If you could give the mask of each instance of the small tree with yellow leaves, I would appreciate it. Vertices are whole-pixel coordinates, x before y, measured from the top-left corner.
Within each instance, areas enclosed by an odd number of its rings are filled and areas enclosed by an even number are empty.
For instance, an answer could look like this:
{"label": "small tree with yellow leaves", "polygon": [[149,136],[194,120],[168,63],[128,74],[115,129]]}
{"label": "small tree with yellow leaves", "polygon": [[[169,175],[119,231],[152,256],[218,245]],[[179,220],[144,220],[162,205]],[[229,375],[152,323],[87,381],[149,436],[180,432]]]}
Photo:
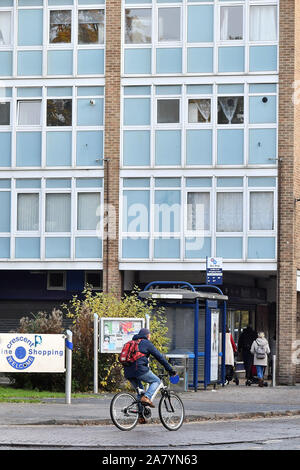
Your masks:
{"label": "small tree with yellow leaves", "polygon": [[[83,391],[91,389],[93,382],[93,315],[96,314],[101,318],[105,317],[118,318],[142,318],[146,319],[146,315],[150,315],[151,340],[157,349],[162,353],[167,353],[169,340],[167,336],[166,316],[164,314],[164,309],[158,306],[154,300],[141,300],[138,295],[139,291],[136,287],[130,295],[124,295],[120,300],[115,296],[113,292],[107,294],[99,292],[94,292],[87,286],[83,292],[83,299],[80,299],[75,295],[68,305],[63,306],[67,313],[67,316],[73,320],[73,388]],[[119,363],[117,354],[106,354],[99,354],[99,362],[98,366],[99,376],[99,383],[101,391],[114,391],[126,386],[126,381],[124,380],[123,369]],[[151,361],[151,369],[155,372],[158,366],[157,361]]]}

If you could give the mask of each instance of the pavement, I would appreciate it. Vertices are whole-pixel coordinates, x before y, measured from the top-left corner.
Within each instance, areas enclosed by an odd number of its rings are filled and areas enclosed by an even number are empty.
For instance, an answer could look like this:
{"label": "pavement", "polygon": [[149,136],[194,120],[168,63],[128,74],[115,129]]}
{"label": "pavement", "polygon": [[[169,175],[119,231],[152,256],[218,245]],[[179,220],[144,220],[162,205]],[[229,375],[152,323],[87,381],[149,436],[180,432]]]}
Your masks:
{"label": "pavement", "polygon": [[[261,388],[256,385],[245,386],[244,381],[240,381],[240,385],[230,384],[226,386],[209,387],[205,390],[192,391],[180,393],[185,407],[186,421],[191,422],[195,421],[262,418],[281,416],[291,416],[300,415],[300,384],[293,386],[270,386]],[[99,393],[97,396],[77,399],[72,398],[70,404],[66,404],[65,399],[45,399],[40,403],[0,403],[0,425],[106,425],[111,424],[109,409],[111,399],[113,395]],[[158,420],[157,406],[152,412],[152,422]],[[154,403],[158,404],[158,398]]]}

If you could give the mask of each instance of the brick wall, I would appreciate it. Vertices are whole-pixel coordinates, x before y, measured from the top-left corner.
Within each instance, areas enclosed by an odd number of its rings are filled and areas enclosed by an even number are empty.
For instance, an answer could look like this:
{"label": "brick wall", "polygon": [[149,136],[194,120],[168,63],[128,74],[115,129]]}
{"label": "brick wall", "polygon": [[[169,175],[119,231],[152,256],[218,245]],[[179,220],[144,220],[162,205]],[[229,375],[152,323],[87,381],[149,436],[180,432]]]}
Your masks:
{"label": "brick wall", "polygon": [[[296,182],[294,177],[296,173],[295,162],[295,152],[298,145],[296,139],[296,132],[293,99],[296,60],[295,56],[297,43],[296,39],[296,25],[300,20],[299,11],[300,6],[298,0],[285,0],[280,2],[280,38],[279,89],[279,196],[278,220],[279,224],[278,243],[278,287],[277,318],[278,372],[278,380],[280,384],[293,385],[296,380],[296,368],[292,361],[292,353],[293,343],[296,339],[297,317],[296,266],[296,251],[295,240],[297,229],[295,214],[294,186]],[[299,15],[296,23],[295,14]]]}
{"label": "brick wall", "polygon": [[[295,32],[296,40],[295,69],[294,98],[294,108],[295,130],[295,151],[294,155],[295,169],[294,183],[295,199],[300,199],[300,163],[299,159],[300,155],[300,139],[299,141],[300,133],[300,6],[299,1],[296,1],[296,11]],[[300,270],[300,201],[295,203],[295,239],[296,261],[296,266],[297,270]],[[300,294],[297,292],[297,324],[296,328],[297,334],[297,340],[300,340]],[[296,381],[300,383],[300,363],[296,368]],[[298,354],[298,361],[300,358],[300,354]]]}
{"label": "brick wall", "polygon": [[103,250],[103,286],[104,292],[108,292],[113,291],[119,298],[122,293],[122,278],[118,266],[118,244],[119,222],[119,184],[120,152],[120,102],[121,58],[121,0],[107,0],[106,5],[106,43],[105,84],[105,129],[104,154],[106,161],[104,163],[105,167],[104,184],[104,198],[105,206],[108,210],[105,214],[105,218],[107,222],[104,229],[108,236],[104,239]]}

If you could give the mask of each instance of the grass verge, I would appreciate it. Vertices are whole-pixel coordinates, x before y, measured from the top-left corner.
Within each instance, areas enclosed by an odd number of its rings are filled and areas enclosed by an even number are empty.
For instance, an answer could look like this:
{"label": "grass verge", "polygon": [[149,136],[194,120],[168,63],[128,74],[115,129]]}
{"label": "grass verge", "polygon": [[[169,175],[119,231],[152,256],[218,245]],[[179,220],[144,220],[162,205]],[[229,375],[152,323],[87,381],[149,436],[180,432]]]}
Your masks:
{"label": "grass verge", "polygon": [[[65,393],[61,392],[54,392],[46,391],[32,390],[20,389],[14,388],[8,385],[0,386],[0,402],[9,402],[16,403],[20,402],[33,403],[38,403],[47,398],[65,398]],[[79,398],[96,397],[96,395],[87,393],[75,393],[70,396],[73,398]]]}

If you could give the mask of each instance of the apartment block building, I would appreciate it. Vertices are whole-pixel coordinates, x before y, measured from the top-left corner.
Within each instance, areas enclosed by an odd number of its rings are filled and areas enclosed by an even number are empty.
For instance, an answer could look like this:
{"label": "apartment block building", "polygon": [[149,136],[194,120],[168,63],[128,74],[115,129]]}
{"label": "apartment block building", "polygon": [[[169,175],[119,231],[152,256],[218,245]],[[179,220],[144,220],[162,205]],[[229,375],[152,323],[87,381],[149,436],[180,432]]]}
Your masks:
{"label": "apartment block building", "polygon": [[236,338],[247,324],[265,331],[270,339],[276,337],[280,382],[291,384],[297,380],[297,369],[291,358],[297,339],[297,221],[297,138],[297,95],[293,86],[297,81],[297,3],[289,0],[224,0],[22,0],[0,0],[0,320],[5,329],[28,312],[49,309],[80,293],[86,283],[118,295],[157,280],[180,280],[198,284],[205,282],[205,261],[207,256],[223,257],[224,291],[229,297],[228,323]]}

